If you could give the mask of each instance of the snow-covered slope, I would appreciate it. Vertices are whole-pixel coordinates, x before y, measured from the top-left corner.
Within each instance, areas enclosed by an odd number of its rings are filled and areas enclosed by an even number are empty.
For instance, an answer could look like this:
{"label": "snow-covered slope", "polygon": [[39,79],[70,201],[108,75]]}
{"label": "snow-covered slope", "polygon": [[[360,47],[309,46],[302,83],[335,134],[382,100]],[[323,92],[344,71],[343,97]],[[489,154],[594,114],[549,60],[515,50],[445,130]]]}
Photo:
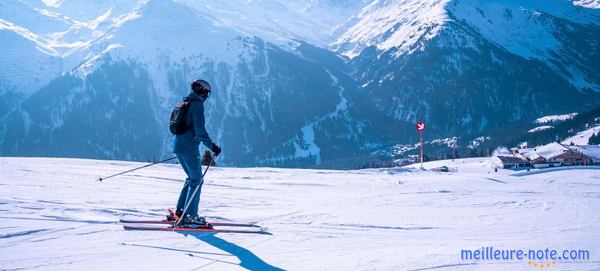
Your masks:
{"label": "snow-covered slope", "polygon": [[58,56],[58,52],[46,44],[43,38],[27,29],[5,20],[0,17],[0,50],[2,53],[2,60],[0,63],[0,93],[4,93],[9,91],[18,94],[29,94],[34,92],[54,78],[59,75],[61,60]]}
{"label": "snow-covered slope", "polygon": [[429,39],[436,35],[437,30],[449,19],[444,8],[451,1],[418,1],[406,0],[402,1],[392,0],[372,1],[366,8],[365,6],[353,20],[348,21],[348,30],[331,46],[335,49],[350,57],[356,57],[367,47],[374,46],[383,51],[393,48],[398,48],[399,54],[409,52],[422,37]]}
{"label": "snow-covered slope", "polygon": [[568,113],[570,114],[555,115],[551,115],[538,118],[534,121],[534,123],[539,124],[550,123],[554,122],[558,122],[567,120],[571,119],[577,115],[579,113]]}
{"label": "snow-covered slope", "polygon": [[[122,14],[113,11],[109,2],[102,7],[108,10],[84,28],[95,29],[94,38],[77,49],[81,62],[71,71],[55,78],[6,116],[0,131],[3,154],[92,157],[146,160],[171,152],[172,137],[167,130],[166,121],[174,104],[189,92],[189,82],[197,78],[204,78],[212,83],[215,91],[206,105],[207,125],[212,138],[224,147],[223,157],[228,164],[253,165],[275,146],[291,140],[308,123],[316,119],[326,119],[333,114],[347,109],[348,103],[340,89],[354,90],[354,83],[345,73],[344,61],[333,53],[299,41],[291,47],[282,47],[219,25],[209,17],[197,12],[183,4],[167,0],[146,1]],[[304,164],[315,164],[315,157],[300,155],[291,158],[305,159]],[[78,142],[80,148],[62,148],[70,142]],[[62,3],[54,9],[59,11],[67,6]],[[344,107],[338,109],[343,100]]]}
{"label": "snow-covered slope", "polygon": [[590,8],[600,9],[600,2],[596,0],[574,0],[573,3],[577,5],[585,7]]}
{"label": "snow-covered slope", "polygon": [[212,168],[208,173],[202,193],[200,212],[212,220],[246,222],[255,222],[267,228],[272,235],[208,234],[126,231],[117,222],[119,218],[159,218],[175,203],[184,175],[177,164],[158,165],[99,183],[96,178],[142,165],[138,163],[92,160],[2,157],[0,161],[0,246],[2,250],[0,269],[73,270],[134,270],[153,270],[174,268],[220,270],[420,270],[427,269],[460,270],[532,270],[526,261],[465,261],[460,259],[461,249],[479,249],[484,246],[492,246],[496,249],[581,249],[590,251],[590,260],[558,261],[553,267],[557,270],[597,270],[600,266],[597,256],[600,244],[595,235],[600,229],[597,215],[600,204],[598,181],[600,170],[574,170],[519,177],[511,177],[512,172],[504,170],[494,173],[486,159],[472,159],[426,163],[425,168],[447,165],[451,173],[426,172],[415,168],[402,168],[383,170],[344,171],[260,168]]}
{"label": "snow-covered slope", "polygon": [[[600,74],[596,64],[600,59],[600,54],[596,47],[600,42],[600,21],[597,10],[576,6],[567,1],[474,1],[464,0],[442,1],[376,1],[364,9],[362,14],[346,34],[342,35],[334,46],[338,51],[353,57],[351,63],[355,72],[354,76],[369,93],[365,102],[381,114],[393,119],[414,123],[423,119],[428,125],[427,135],[431,138],[444,138],[454,136],[469,138],[485,135],[488,130],[534,120],[539,117],[557,112],[573,112],[575,107],[586,111],[595,107],[600,100]],[[396,138],[394,142],[380,140],[378,145],[389,146],[402,142]],[[404,139],[411,134],[404,134],[397,137]],[[388,126],[382,121],[379,126]]]}
{"label": "snow-covered slope", "polygon": [[599,132],[600,132],[600,124],[595,126],[587,129],[583,131],[579,132],[575,135],[565,139],[561,142],[564,144],[568,144],[585,145],[589,144],[590,137],[591,137]]}
{"label": "snow-covered slope", "polygon": [[[597,59],[598,54],[584,51],[581,46],[587,46],[586,42],[596,43],[580,35],[591,29],[597,31],[600,27],[600,10],[595,10],[577,7],[569,1],[529,1],[523,2],[510,0],[486,2],[460,0],[453,3],[449,10],[457,19],[465,22],[476,29],[487,39],[512,53],[527,59],[535,59],[545,63],[558,74],[580,89],[592,89],[600,92],[600,85],[598,81],[599,72],[589,58]],[[571,36],[575,28],[582,28],[578,36]]]}
{"label": "snow-covered slope", "polygon": [[339,27],[348,20],[361,8],[369,3],[365,0],[273,0],[267,1],[261,0],[257,1],[235,0],[177,0],[194,8],[202,14],[221,25],[233,28],[248,34],[260,37],[268,41],[285,47],[289,43],[293,43],[295,39],[325,47],[334,40],[336,31],[342,31]]}
{"label": "snow-covered slope", "polygon": [[[396,56],[409,54],[417,50],[423,50],[431,46],[429,41],[439,35],[441,29],[453,27],[452,22],[460,23],[464,26],[472,28],[490,42],[497,45],[511,53],[526,59],[534,59],[544,62],[559,75],[567,79],[578,88],[587,88],[600,92],[599,75],[589,58],[597,59],[598,53],[584,51],[578,46],[585,46],[586,42],[596,44],[585,36],[570,36],[572,32],[582,33],[592,30],[596,32],[600,25],[600,10],[579,7],[568,1],[523,1],[505,0],[501,1],[439,0],[420,1],[408,0],[383,0],[374,2],[362,9],[356,19],[348,22],[352,26],[333,44],[333,48],[350,57],[355,57],[361,54],[366,47],[373,46],[383,52],[393,49]],[[441,41],[445,46],[479,50],[477,42],[467,39],[463,43],[457,44],[451,40]],[[575,28],[582,28],[578,32]],[[581,54],[590,54],[588,57]]]}
{"label": "snow-covered slope", "polygon": [[533,133],[549,129],[553,128],[553,126],[547,125],[543,125],[541,126],[540,126],[533,128],[527,131],[530,133]]}
{"label": "snow-covered slope", "polygon": [[[109,29],[127,17],[142,1],[60,1],[47,5],[39,1],[1,1],[0,6],[0,36],[3,41],[0,45],[3,60],[0,64],[0,78],[10,86],[10,90],[28,96],[35,92],[63,73],[69,72],[83,61],[96,55],[103,50],[91,48],[97,40],[108,34]],[[9,88],[4,87],[0,91]]]}
{"label": "snow-covered slope", "polygon": [[534,123],[540,125],[536,127],[529,130],[528,132],[530,133],[534,133],[553,128],[555,127],[551,125],[541,125],[542,124],[552,124],[559,123],[563,121],[571,119],[577,115],[579,113],[571,113],[569,114],[555,115],[551,115],[538,118],[534,121]]}

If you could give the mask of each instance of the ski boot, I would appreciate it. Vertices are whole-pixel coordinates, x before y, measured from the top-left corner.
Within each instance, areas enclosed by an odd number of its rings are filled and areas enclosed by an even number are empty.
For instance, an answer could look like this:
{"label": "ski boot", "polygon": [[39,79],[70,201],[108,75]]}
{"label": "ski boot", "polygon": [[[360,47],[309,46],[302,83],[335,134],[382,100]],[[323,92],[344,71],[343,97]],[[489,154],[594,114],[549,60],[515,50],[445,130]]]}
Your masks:
{"label": "ski boot", "polygon": [[175,222],[179,220],[181,213],[178,213],[180,214],[174,212],[170,209],[168,209],[168,213],[170,213],[166,216],[166,220],[170,222]]}
{"label": "ski boot", "polygon": [[212,229],[213,227],[211,224],[207,223],[205,217],[195,216],[186,215],[186,216],[182,218],[178,226],[180,227],[189,228],[205,228]]}

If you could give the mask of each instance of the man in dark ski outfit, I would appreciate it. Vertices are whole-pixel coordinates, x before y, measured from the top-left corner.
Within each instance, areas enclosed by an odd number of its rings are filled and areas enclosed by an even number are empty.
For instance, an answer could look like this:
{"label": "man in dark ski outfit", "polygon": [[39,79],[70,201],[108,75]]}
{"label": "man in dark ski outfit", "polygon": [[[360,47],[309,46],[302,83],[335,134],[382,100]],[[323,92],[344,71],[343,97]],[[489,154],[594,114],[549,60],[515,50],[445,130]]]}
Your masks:
{"label": "man in dark ski outfit", "polygon": [[[175,136],[173,153],[175,153],[187,177],[177,203],[175,215],[171,214],[167,219],[174,220],[182,216],[186,203],[192,199],[184,216],[180,221],[184,224],[198,224],[202,225],[206,224],[204,217],[198,216],[198,210],[201,188],[203,183],[202,176],[202,171],[199,148],[200,141],[202,143],[213,152],[215,156],[219,155],[221,148],[212,141],[205,128],[204,103],[211,93],[211,87],[209,83],[203,80],[194,80],[191,85],[191,91],[184,101],[190,102],[186,117],[186,127],[190,127],[186,132]],[[198,187],[197,193],[191,198],[196,187]]]}

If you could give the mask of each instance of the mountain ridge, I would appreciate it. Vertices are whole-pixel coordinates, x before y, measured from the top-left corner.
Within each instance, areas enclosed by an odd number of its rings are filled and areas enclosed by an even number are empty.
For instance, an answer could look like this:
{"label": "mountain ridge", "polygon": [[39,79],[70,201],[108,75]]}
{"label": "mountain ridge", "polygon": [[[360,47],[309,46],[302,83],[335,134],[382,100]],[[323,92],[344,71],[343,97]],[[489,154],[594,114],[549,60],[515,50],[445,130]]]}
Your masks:
{"label": "mountain ridge", "polygon": [[[147,160],[169,154],[171,139],[164,122],[171,108],[188,90],[191,79],[202,77],[213,83],[216,92],[206,104],[209,133],[225,147],[221,160],[226,165],[248,165],[350,168],[360,166],[394,146],[414,142],[414,121],[425,120],[428,126],[427,135],[432,139],[481,137],[487,130],[546,115],[588,110],[599,101],[600,72],[593,64],[600,61],[598,50],[600,28],[595,11],[565,3],[539,7],[531,1],[504,1],[493,3],[464,0],[418,2],[414,1],[388,1],[358,2],[348,9],[341,8],[346,1],[278,1],[271,9],[282,11],[291,7],[297,8],[241,28],[252,16],[231,21],[241,9],[260,10],[267,2],[246,3],[226,14],[228,2],[211,2],[212,6],[203,12],[199,11],[207,1],[131,1],[118,7],[120,1],[82,3],[70,1],[59,1],[48,5],[34,1],[18,2],[38,11],[17,13],[49,16],[61,22],[74,22],[73,26],[58,32],[36,33],[56,54],[47,56],[57,65],[47,65],[48,85],[41,81],[39,89],[30,84],[28,94],[4,80],[0,86],[1,103],[0,150],[1,155],[35,154],[36,146],[42,155],[139,160]],[[97,127],[114,127],[114,139],[104,132],[71,134],[65,132],[71,121],[93,130],[87,123],[95,123]],[[311,25],[279,23],[284,18],[304,18],[325,12],[329,7],[336,16],[315,20]],[[356,40],[362,44],[344,43],[343,37],[375,34]],[[86,111],[89,101],[97,98],[99,111]],[[119,118],[120,114],[143,114],[143,119]],[[335,43],[329,43],[323,33],[340,35]],[[0,36],[16,33],[4,23]],[[15,47],[32,42],[19,39],[7,44]],[[0,77],[18,79],[7,69],[0,73]],[[359,48],[350,57],[341,55],[349,48]],[[0,22],[11,22],[8,12],[0,16]],[[144,137],[129,133],[131,129],[144,131]],[[79,146],[82,151],[69,151],[67,146]],[[272,24],[263,32],[255,27]],[[136,87],[135,91],[127,94],[126,87]],[[373,20],[373,24],[364,24],[364,18]],[[30,52],[44,54],[31,46]],[[121,85],[106,84],[101,78]],[[269,14],[270,8],[256,14]],[[39,60],[30,60],[32,68]],[[89,14],[80,11],[93,8]],[[38,102],[53,104],[52,108]]]}

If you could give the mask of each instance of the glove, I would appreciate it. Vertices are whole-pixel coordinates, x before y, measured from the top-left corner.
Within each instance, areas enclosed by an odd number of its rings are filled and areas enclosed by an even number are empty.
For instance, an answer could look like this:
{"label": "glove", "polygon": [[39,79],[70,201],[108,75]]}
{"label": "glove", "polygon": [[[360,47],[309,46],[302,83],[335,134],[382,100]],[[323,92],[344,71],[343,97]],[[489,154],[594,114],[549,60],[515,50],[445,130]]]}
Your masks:
{"label": "glove", "polygon": [[219,155],[221,152],[221,148],[217,145],[213,143],[211,147],[211,151],[213,152],[215,157]]}

